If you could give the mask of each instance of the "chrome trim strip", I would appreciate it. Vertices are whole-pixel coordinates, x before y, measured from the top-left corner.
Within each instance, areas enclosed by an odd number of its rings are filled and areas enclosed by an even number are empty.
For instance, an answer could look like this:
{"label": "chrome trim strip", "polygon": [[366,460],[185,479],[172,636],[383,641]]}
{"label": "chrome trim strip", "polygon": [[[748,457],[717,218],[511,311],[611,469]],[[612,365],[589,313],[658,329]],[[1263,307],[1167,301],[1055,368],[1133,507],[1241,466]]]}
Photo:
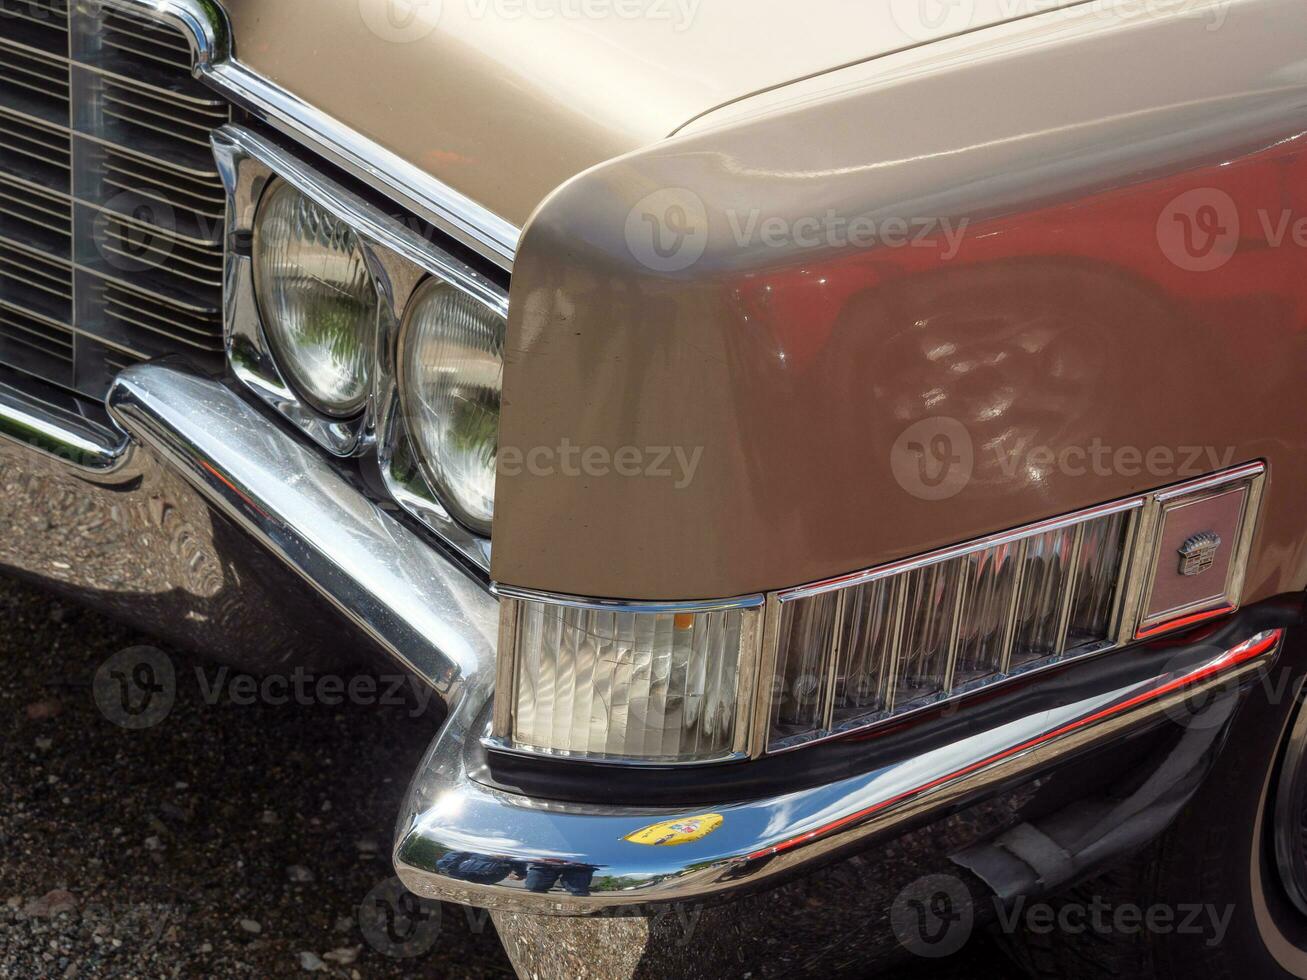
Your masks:
{"label": "chrome trim strip", "polygon": [[390,151],[368,139],[234,60],[205,67],[200,76],[263,122],[273,126],[439,228],[444,233],[506,270],[511,271],[522,230]]}
{"label": "chrome trim strip", "polygon": [[372,141],[244,65],[233,55],[230,27],[224,17],[217,17],[218,3],[204,3],[199,0],[110,0],[126,7],[146,7],[184,31],[190,39],[195,59],[195,75],[255,116],[309,148],[440,229],[444,233],[505,270],[511,271],[521,233],[521,229],[389,150]]}
{"label": "chrome trim strip", "polygon": [[1149,495],[1142,494],[1137,496],[1091,508],[938,550],[914,557],[810,584],[782,590],[776,594],[782,603],[810,597],[834,590],[848,588],[1005,544],[1015,543],[1034,536],[1143,506]]}
{"label": "chrome trim strip", "polygon": [[1220,473],[1207,476],[1157,492],[1154,496],[1162,504],[1174,499],[1251,477],[1265,475],[1265,466],[1261,461],[1242,465]]}
{"label": "chrome trim strip", "polygon": [[590,598],[519,588],[494,582],[492,592],[501,597],[595,611],[642,613],[647,614],[709,612],[736,609],[756,608],[763,605],[765,597],[760,594],[723,599],[670,602]]}
{"label": "chrome trim strip", "polygon": [[13,385],[0,383],[0,437],[60,460],[75,468],[101,474],[114,470],[127,459],[129,443],[125,434],[102,427],[89,420],[57,408]]}
{"label": "chrome trim strip", "polygon": [[[867,773],[827,784],[754,801],[688,808],[649,808],[555,803],[508,794],[476,782],[468,772],[463,749],[480,706],[461,705],[430,750],[412,786],[393,854],[395,869],[408,888],[421,896],[499,910],[558,915],[598,915],[638,904],[707,900],[741,889],[760,887],[922,818],[1014,778],[1028,778],[1081,751],[1163,719],[1178,703],[1233,681],[1248,680],[1275,658],[1284,630],[1267,630],[1230,649],[1194,647],[1190,665],[1051,709],[1036,710],[1001,725]],[[502,861],[565,863],[592,869],[603,884],[582,894],[532,892],[508,873],[496,884],[473,883],[444,874],[438,859],[452,850]],[[656,822],[699,817],[710,811],[724,818],[716,831],[674,847],[649,847],[627,841],[627,836]]]}
{"label": "chrome trim strip", "polygon": [[[541,760],[556,760],[600,768],[606,766],[627,769],[653,769],[684,768],[696,766],[744,762],[750,757],[742,752],[733,750],[727,753],[707,759],[682,762],[593,753],[587,754],[549,751],[532,748],[520,747],[512,743],[510,739],[494,735],[485,735],[479,741],[485,748],[520,757]],[[600,771],[595,773],[597,778],[603,778]]]}
{"label": "chrome trim strip", "polygon": [[162,361],[131,367],[118,376],[108,395],[110,413],[132,438],[168,462],[218,510],[280,560],[393,657],[427,682],[446,700],[487,695],[493,681],[499,603],[476,581],[350,484],[322,454],[269,423],[259,411],[226,386]]}

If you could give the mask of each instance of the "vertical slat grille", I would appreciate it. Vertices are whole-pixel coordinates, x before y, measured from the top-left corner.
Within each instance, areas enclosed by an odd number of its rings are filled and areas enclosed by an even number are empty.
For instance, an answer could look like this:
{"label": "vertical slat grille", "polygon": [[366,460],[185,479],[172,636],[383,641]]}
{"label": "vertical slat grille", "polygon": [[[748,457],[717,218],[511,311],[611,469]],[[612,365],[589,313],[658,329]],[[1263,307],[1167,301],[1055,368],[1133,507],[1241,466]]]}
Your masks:
{"label": "vertical slat grille", "polygon": [[215,364],[222,351],[221,302],[225,197],[209,148],[209,133],[231,118],[227,104],[191,77],[192,52],[186,35],[131,3],[69,5],[63,0],[12,0],[0,14],[0,329],[0,362],[98,399],[115,373],[128,364],[177,351]]}
{"label": "vertical slat grille", "polygon": [[1012,674],[1109,645],[1132,512],[1122,511],[1032,532],[995,544],[924,560],[853,585],[783,598],[779,605],[776,680],[771,712],[770,745],[775,750],[866,725],[997,682]]}

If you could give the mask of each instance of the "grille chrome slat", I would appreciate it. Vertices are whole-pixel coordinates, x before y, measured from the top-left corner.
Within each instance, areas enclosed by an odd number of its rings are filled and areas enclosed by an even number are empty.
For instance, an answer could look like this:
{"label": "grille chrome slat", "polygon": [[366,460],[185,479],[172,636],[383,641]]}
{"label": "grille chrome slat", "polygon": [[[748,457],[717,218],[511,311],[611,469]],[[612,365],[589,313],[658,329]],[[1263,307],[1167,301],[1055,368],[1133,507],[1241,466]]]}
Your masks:
{"label": "grille chrome slat", "polygon": [[31,314],[26,311],[0,303],[0,345],[6,340],[17,343],[65,361],[71,365],[73,356],[73,334],[65,328],[53,324],[43,318]]}
{"label": "grille chrome slat", "polygon": [[202,148],[208,146],[208,139],[194,137],[177,133],[153,121],[143,121],[134,114],[115,109],[104,108],[105,115],[119,120],[129,125],[141,127],[174,139],[182,140],[189,144],[195,145]]}
{"label": "grille chrome slat", "polygon": [[[171,53],[167,48],[152,47],[148,41],[143,41],[121,32],[113,31],[105,34],[103,43],[128,55],[145,59],[172,68],[179,67],[180,54]],[[189,51],[185,57],[189,60]]]}
{"label": "grille chrome slat", "polygon": [[33,118],[26,118],[0,109],[0,146],[50,165],[67,169],[71,163],[71,142],[67,134]]}
{"label": "grille chrome slat", "polygon": [[0,38],[0,363],[89,396],[101,398],[112,376],[128,364],[178,351],[219,364],[223,345],[221,305],[226,197],[209,149],[209,132],[230,120],[230,105],[191,77],[192,49],[188,35],[142,9],[96,4],[69,5],[64,0],[20,0],[6,7]]}
{"label": "grille chrome slat", "polygon": [[67,119],[69,103],[69,73],[67,64],[62,60],[34,50],[19,48],[5,43],[0,38],[0,102],[18,111],[41,117],[52,123],[61,123]]}
{"label": "grille chrome slat", "polygon": [[67,31],[67,8],[59,9],[53,5],[34,2],[30,0],[18,0],[5,6],[4,16],[25,24],[40,28],[49,33]]}
{"label": "grille chrome slat", "polygon": [[222,124],[227,120],[228,114],[225,104],[218,100],[203,102],[179,103],[174,93],[148,89],[144,87],[107,78],[104,90],[106,100],[135,108],[174,121],[208,131]]}
{"label": "grille chrome slat", "polygon": [[0,245],[0,271],[14,280],[71,302],[72,298],[71,269],[65,267],[61,269],[52,263],[39,263],[34,261],[34,257]]}
{"label": "grille chrome slat", "polygon": [[142,261],[154,261],[160,264],[181,263],[201,273],[217,274],[217,279],[210,284],[221,285],[222,255],[220,248],[209,252],[189,246],[178,240],[159,235],[154,236],[163,241],[162,245],[149,240],[134,240],[131,234],[132,226],[115,218],[106,220],[105,228],[113,235],[113,239],[105,242],[106,246],[121,247],[115,244],[125,237],[134,244],[124,251],[127,256],[140,255]]}
{"label": "grille chrome slat", "polygon": [[147,331],[154,337],[161,337],[192,348],[213,353],[221,353],[223,345],[221,329],[214,331],[206,319],[158,297],[152,297],[130,291],[112,283],[107,283],[103,295],[106,312],[117,319]]}
{"label": "grille chrome slat", "polygon": [[4,195],[0,195],[0,213],[11,216],[45,229],[61,234],[66,234],[65,228],[47,218],[42,220],[39,216],[35,217],[29,212],[25,212],[17,205],[7,199]]}
{"label": "grille chrome slat", "polygon": [[170,188],[165,184],[141,175],[126,174],[122,179],[118,175],[124,173],[114,166],[106,166],[105,184],[120,190],[156,200],[171,206],[184,206],[208,218],[221,219],[225,213],[225,207],[211,205],[201,199],[192,199],[184,204],[178,203],[186,200],[177,188]]}

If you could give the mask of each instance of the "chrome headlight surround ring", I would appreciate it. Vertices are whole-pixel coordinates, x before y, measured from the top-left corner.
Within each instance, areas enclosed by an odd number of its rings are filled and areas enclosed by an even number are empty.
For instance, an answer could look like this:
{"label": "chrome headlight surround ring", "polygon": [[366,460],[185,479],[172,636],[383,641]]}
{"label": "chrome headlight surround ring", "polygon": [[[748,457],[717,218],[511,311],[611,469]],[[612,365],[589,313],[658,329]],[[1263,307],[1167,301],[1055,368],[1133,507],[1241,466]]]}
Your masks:
{"label": "chrome headlight surround ring", "polygon": [[[339,218],[344,218],[331,202],[332,190],[293,157],[275,146],[235,127],[225,127],[213,133],[212,142],[228,200],[228,234],[224,278],[224,344],[229,365],[236,378],[263,401],[329,453],[345,458],[367,450],[370,434],[375,428],[375,383],[359,412],[348,418],[335,417],[318,410],[299,395],[278,365],[276,353],[263,324],[255,283],[255,271],[251,245],[256,217],[265,193],[278,177]],[[374,266],[366,243],[359,239],[370,268]],[[382,286],[374,271],[374,285]]]}
{"label": "chrome headlight surround ring", "polygon": [[[226,126],[213,133],[214,153],[227,191],[230,239],[225,270],[226,352],[233,374],[245,387],[334,456],[373,459],[385,488],[397,504],[480,570],[489,571],[490,541],[455,521],[427,480],[405,428],[396,381],[398,340],[407,305],[424,281],[433,277],[447,283],[501,316],[507,316],[508,298],[505,288],[316,170],[297,155],[255,133],[237,126]],[[378,291],[380,305],[371,391],[360,414],[347,420],[329,417],[300,398],[279,369],[262,323],[254,287],[253,260],[249,243],[260,198],[274,178],[281,178],[354,231]]]}

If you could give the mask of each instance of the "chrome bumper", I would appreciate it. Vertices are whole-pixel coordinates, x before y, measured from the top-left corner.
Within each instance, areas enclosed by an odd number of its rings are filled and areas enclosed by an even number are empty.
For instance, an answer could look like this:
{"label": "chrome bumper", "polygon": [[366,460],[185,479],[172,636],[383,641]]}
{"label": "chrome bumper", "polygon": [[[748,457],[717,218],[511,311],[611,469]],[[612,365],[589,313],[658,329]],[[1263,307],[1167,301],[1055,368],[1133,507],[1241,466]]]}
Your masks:
{"label": "chrome bumper", "polygon": [[[13,388],[0,386],[0,564],[123,615],[157,634],[234,661],[318,662],[337,653],[351,660],[361,644],[378,648],[430,683],[450,708],[449,718],[414,778],[395,841],[394,864],[407,886],[420,895],[506,911],[587,916],[642,905],[704,900],[778,882],[1008,781],[1031,776],[1082,751],[1164,718],[1184,697],[1258,672],[1276,654],[1282,631],[1271,628],[1232,648],[1191,648],[1182,666],[1047,709],[1018,712],[999,725],[858,776],[762,799],[686,808],[625,807],[558,803],[506,793],[478,782],[468,764],[468,744],[483,735],[494,670],[498,607],[490,592],[344,477],[341,470],[219,382],[158,362],[124,371],[108,395],[116,430],[57,414]],[[710,813],[722,819],[710,833],[674,846],[631,842],[632,833],[666,821],[690,820]]]}
{"label": "chrome bumper", "polygon": [[365,649],[380,649],[430,684],[446,703],[486,694],[493,674],[498,604],[488,591],[347,481],[325,458],[283,430],[225,385],[165,362],[132,367],[119,376],[108,396],[110,414],[122,431],[112,431],[52,410],[13,387],[0,387],[0,523],[10,530],[0,537],[0,565],[126,617],[171,641],[247,664],[357,662]]}
{"label": "chrome bumper", "polygon": [[[453,716],[422,767],[394,854],[396,869],[408,888],[422,896],[505,911],[570,915],[600,914],[631,906],[703,901],[745,888],[775,884],[790,874],[865,847],[872,837],[904,829],[912,820],[940,813],[953,804],[1053,766],[1077,753],[1169,717],[1184,718],[1177,706],[1187,698],[1257,673],[1277,654],[1283,630],[1272,628],[1228,649],[1189,649],[1184,667],[1049,710],[1038,711],[871,772],[813,788],[738,804],[670,809],[644,809],[540,802],[488,788],[469,773],[464,750],[467,740],[481,734],[462,713]],[[705,836],[669,847],[631,842],[633,832],[668,821],[689,821],[711,813],[721,818],[719,826]]]}

